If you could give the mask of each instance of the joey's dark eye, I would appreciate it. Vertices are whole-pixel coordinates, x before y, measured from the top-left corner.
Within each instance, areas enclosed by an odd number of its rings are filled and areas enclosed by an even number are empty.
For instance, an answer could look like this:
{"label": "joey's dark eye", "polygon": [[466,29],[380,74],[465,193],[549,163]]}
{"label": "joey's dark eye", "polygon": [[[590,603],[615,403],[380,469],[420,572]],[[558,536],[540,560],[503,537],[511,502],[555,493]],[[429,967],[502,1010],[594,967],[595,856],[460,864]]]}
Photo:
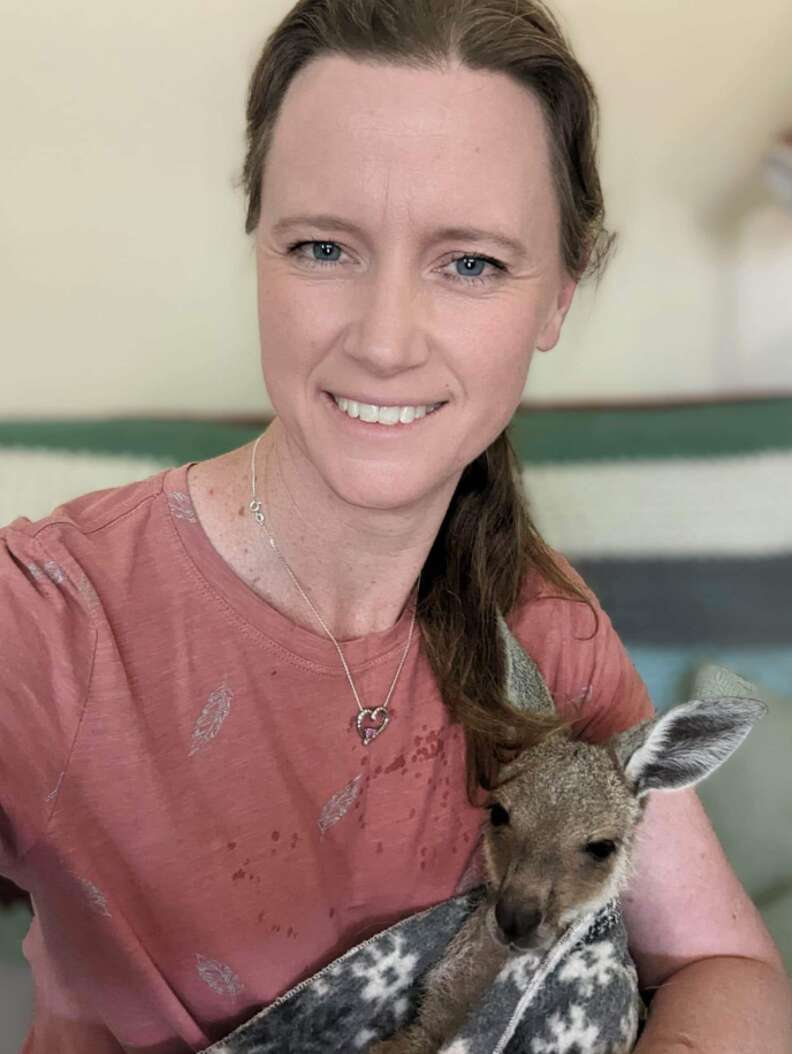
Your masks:
{"label": "joey's dark eye", "polygon": [[509,813],[501,804],[496,802],[489,807],[490,811],[490,817],[492,825],[497,827],[509,823]]}
{"label": "joey's dark eye", "polygon": [[602,840],[586,843],[585,850],[590,856],[599,861],[605,860],[615,852],[616,846],[614,842],[610,840]]}

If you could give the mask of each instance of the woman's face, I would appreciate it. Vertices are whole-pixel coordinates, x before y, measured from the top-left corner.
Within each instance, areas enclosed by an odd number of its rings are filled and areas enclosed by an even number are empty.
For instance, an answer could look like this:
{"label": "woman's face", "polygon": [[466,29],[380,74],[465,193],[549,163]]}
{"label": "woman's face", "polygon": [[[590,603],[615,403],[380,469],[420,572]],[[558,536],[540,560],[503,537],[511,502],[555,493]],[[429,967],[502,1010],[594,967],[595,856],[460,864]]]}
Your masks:
{"label": "woman's face", "polygon": [[[263,374],[273,406],[289,438],[327,486],[347,503],[378,509],[405,508],[434,492],[450,497],[462,471],[505,429],[519,404],[534,350],[554,347],[576,286],[563,272],[559,243],[559,215],[540,105],[506,76],[457,68],[445,73],[363,64],[335,54],[315,60],[292,80],[279,117],[263,181],[261,218],[256,232],[259,318]],[[380,404],[421,405],[447,400],[442,410],[408,428],[377,426],[378,434],[338,413],[327,392]],[[442,228],[476,228],[514,240],[523,248],[506,246],[490,236],[443,232]],[[335,219],[286,221],[321,214]]]}

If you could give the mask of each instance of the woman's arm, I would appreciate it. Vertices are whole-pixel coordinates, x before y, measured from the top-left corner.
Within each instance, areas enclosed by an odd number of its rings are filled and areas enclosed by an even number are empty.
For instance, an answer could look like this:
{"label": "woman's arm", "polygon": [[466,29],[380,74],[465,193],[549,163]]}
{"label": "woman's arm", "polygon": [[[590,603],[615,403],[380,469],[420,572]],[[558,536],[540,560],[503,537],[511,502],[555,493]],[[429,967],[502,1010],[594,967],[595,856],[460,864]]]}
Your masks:
{"label": "woman's arm", "polygon": [[714,957],[693,962],[677,970],[657,991],[651,1004],[648,1022],[635,1050],[635,1054],[764,1054],[790,1054],[792,1050],[792,1017],[789,980],[778,967],[752,958]]}
{"label": "woman's arm", "polygon": [[631,951],[637,967],[641,989],[653,996],[646,1025],[635,1054],[792,1054],[792,987],[777,949],[758,912],[729,865],[696,792],[688,789],[674,792],[651,793],[635,849],[636,872],[623,899]]}

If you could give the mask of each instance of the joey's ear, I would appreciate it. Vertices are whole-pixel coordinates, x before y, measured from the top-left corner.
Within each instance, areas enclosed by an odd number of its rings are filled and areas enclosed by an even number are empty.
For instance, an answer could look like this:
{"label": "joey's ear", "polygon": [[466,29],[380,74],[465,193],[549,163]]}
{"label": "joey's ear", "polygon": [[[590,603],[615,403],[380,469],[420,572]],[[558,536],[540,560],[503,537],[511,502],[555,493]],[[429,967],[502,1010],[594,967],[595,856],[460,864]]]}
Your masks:
{"label": "joey's ear", "polygon": [[661,716],[647,721],[614,737],[611,743],[628,780],[639,799],[651,790],[675,790],[696,784],[708,776],[732,755],[747,736],[755,722],[767,712],[766,704],[757,699],[738,697],[721,697],[716,699],[694,700],[674,707]]}
{"label": "joey's ear", "polygon": [[511,705],[518,709],[525,709],[535,713],[555,713],[555,704],[538,668],[510,631],[501,613],[497,612],[499,633],[505,650],[505,662],[506,666],[505,689],[507,698]]}

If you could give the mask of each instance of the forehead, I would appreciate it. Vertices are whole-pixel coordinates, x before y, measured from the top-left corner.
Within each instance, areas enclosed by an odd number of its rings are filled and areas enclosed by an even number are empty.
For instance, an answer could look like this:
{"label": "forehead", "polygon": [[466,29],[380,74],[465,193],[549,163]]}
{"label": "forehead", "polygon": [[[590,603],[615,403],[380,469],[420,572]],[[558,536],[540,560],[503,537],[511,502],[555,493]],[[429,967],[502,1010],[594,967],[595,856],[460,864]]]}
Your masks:
{"label": "forehead", "polygon": [[456,67],[438,72],[354,61],[344,56],[330,55],[316,59],[298,73],[288,88],[275,129],[262,195],[264,213],[274,222],[292,213],[315,211],[344,215],[373,231],[405,223],[419,232],[428,227],[466,225],[507,231],[538,248],[550,249],[557,238],[557,206],[550,165],[548,136],[541,107],[531,92],[505,75]]}

